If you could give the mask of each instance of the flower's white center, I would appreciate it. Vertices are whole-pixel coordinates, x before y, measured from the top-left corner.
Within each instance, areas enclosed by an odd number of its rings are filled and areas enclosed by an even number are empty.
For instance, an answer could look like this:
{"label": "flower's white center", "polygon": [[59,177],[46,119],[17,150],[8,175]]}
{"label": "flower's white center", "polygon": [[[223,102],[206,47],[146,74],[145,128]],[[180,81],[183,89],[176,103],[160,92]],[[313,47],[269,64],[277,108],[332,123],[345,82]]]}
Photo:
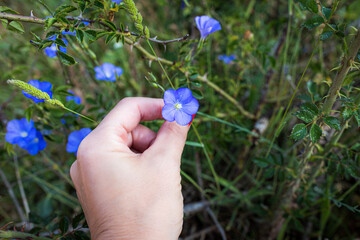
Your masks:
{"label": "flower's white center", "polygon": [[28,136],[28,133],[26,132],[21,132],[20,136],[21,134],[21,138],[22,136],[24,138]]}
{"label": "flower's white center", "polygon": [[33,141],[36,143],[40,142],[39,141],[38,137],[37,139],[36,137]]}
{"label": "flower's white center", "polygon": [[111,72],[107,71],[105,71],[105,74],[107,78],[110,78],[112,74]]}
{"label": "flower's white center", "polygon": [[176,109],[181,109],[182,108],[182,104],[178,103],[176,103],[175,106]]}

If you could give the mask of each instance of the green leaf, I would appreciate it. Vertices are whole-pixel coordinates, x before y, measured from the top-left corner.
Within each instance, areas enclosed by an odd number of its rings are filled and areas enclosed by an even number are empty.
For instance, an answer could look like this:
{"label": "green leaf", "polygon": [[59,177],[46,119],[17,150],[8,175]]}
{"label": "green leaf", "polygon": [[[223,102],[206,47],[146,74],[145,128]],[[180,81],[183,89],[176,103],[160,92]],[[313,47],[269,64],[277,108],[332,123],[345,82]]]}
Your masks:
{"label": "green leaf", "polygon": [[317,91],[317,86],[314,82],[310,81],[307,82],[307,87],[308,91],[311,95],[315,95]]}
{"label": "green leaf", "polygon": [[75,29],[76,37],[80,43],[82,43],[84,38],[84,31],[80,29],[77,29],[76,31]]}
{"label": "green leaf", "polygon": [[317,15],[316,15],[311,18],[305,21],[305,22],[302,26],[307,28],[308,29],[312,29],[322,24],[323,22],[324,24],[324,20],[321,16]]}
{"label": "green leaf", "polygon": [[314,143],[318,142],[320,138],[322,135],[322,130],[318,125],[314,124],[313,124],[310,130],[310,138],[313,143]]}
{"label": "green leaf", "polygon": [[10,31],[15,32],[21,34],[25,33],[23,25],[19,22],[15,21],[11,21],[8,25],[8,20],[2,19],[1,20],[1,21],[4,27],[5,28]]}
{"label": "green leaf", "polygon": [[59,228],[62,233],[63,234],[64,234],[68,231],[69,225],[69,219],[67,217],[63,217],[60,221],[59,224]]}
{"label": "green leaf", "polygon": [[105,41],[106,44],[110,43],[114,38],[115,36],[116,38],[116,33],[112,33],[108,34],[108,35]]}
{"label": "green leaf", "polygon": [[349,108],[345,108],[342,113],[343,118],[346,120],[350,119],[354,114],[353,109]]}
{"label": "green leaf", "polygon": [[97,32],[93,30],[86,30],[85,33],[86,36],[89,40],[94,41],[96,40]]}
{"label": "green leaf", "polygon": [[330,116],[327,117],[326,118],[325,116],[324,121],[328,126],[337,130],[340,130],[341,126],[340,127],[340,122],[337,118]]}
{"label": "green leaf", "polygon": [[69,13],[77,10],[77,8],[71,5],[65,5],[58,7],[55,11],[54,16],[55,16],[59,14],[67,14]]}
{"label": "green leaf", "polygon": [[0,12],[8,13],[18,15],[21,13],[16,12],[18,11],[13,10],[10,8],[6,6],[0,6]]}
{"label": "green leaf", "polygon": [[263,158],[255,158],[257,159],[253,159],[253,161],[257,166],[261,168],[265,168],[265,167],[269,166],[269,163],[267,159]]}
{"label": "green leaf", "polygon": [[301,108],[305,110],[310,112],[311,113],[316,116],[319,114],[319,110],[318,108],[315,104],[311,103],[305,103],[301,105]]}
{"label": "green leaf", "polygon": [[53,24],[57,22],[57,19],[52,17],[49,18],[48,17],[45,21],[44,26],[45,31],[47,31]]}
{"label": "green leaf", "polygon": [[72,226],[75,230],[76,226],[77,228],[79,224],[83,219],[85,219],[84,213],[81,213],[77,215],[77,217],[76,215],[72,221]]}
{"label": "green leaf", "polygon": [[66,48],[67,46],[64,41],[60,38],[56,38],[55,41],[56,44],[62,47]]}
{"label": "green leaf", "polygon": [[328,21],[331,15],[332,10],[331,8],[327,8],[322,5],[321,6],[321,11],[324,16]]}
{"label": "green leaf", "polygon": [[296,125],[295,125],[291,133],[290,138],[294,139],[296,141],[303,139],[307,134],[307,129],[305,125],[306,124],[298,124]]}
{"label": "green leaf", "polygon": [[293,114],[296,116],[296,117],[302,120],[307,123],[312,122],[315,116],[316,115],[311,112],[306,110],[300,110]]}
{"label": "green leaf", "polygon": [[66,65],[72,65],[76,63],[75,59],[71,56],[67,54],[60,51],[58,51],[58,55],[62,63],[64,63]]}
{"label": "green leaf", "polygon": [[192,90],[193,95],[196,99],[200,100],[204,98],[204,97],[201,91],[197,90]]}
{"label": "green leaf", "polygon": [[59,35],[61,34],[57,31],[49,31],[46,35],[46,39],[52,37],[54,35]]}
{"label": "green leaf", "polygon": [[306,9],[314,13],[318,13],[318,6],[315,0],[300,0],[300,2],[303,6]]}
{"label": "green leaf", "polygon": [[357,122],[359,129],[360,127],[360,110],[357,110],[355,114],[355,118]]}
{"label": "green leaf", "polygon": [[329,32],[323,32],[320,36],[320,40],[324,41],[325,40],[329,39],[333,34],[335,32],[331,31],[327,31]]}
{"label": "green leaf", "polygon": [[111,30],[116,32],[117,31],[117,27],[116,26],[113,22],[106,20],[103,19],[102,22],[106,24],[105,25],[109,27]]}
{"label": "green leaf", "polygon": [[72,24],[68,21],[70,20],[67,20],[64,16],[60,15],[55,18],[58,20],[58,21],[67,25],[71,25]]}
{"label": "green leaf", "polygon": [[98,0],[96,0],[94,3],[94,5],[102,9],[104,9],[104,4]]}

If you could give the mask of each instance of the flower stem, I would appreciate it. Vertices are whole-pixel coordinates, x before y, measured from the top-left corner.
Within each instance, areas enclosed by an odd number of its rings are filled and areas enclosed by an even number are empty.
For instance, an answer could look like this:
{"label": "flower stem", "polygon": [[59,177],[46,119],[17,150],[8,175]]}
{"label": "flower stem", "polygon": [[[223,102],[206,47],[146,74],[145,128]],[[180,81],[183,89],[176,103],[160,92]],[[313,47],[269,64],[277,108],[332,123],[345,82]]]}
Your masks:
{"label": "flower stem", "polygon": [[157,61],[162,69],[170,84],[173,89],[175,89],[175,88],[170,79],[162,64],[157,55],[148,39],[146,39],[147,42],[151,50],[156,57]]}
{"label": "flower stem", "polygon": [[98,124],[98,122],[90,118],[79,113],[68,108],[64,106],[63,105],[63,109],[64,109],[70,112],[80,116],[81,117],[87,120],[96,124]]}
{"label": "flower stem", "polygon": [[[289,102],[281,120],[279,126],[276,131],[277,133],[282,126],[283,126],[283,122],[286,116],[294,98],[301,84],[307,70],[314,55],[318,47],[320,41],[319,37],[314,48],[314,49],[306,66],[299,81],[293,94]],[[274,135],[267,151],[266,156],[267,158],[271,150],[275,140],[278,134],[274,134]]]}

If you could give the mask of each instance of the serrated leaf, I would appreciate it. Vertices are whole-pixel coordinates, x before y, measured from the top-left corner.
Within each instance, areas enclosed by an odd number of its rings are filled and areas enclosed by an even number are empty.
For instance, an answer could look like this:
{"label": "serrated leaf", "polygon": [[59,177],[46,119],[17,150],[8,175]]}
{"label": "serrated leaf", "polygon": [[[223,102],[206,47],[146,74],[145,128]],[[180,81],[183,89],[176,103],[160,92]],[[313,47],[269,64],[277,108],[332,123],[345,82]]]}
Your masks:
{"label": "serrated leaf", "polygon": [[76,31],[75,29],[76,37],[81,44],[83,41],[84,35],[84,31],[80,30],[82,29],[77,29]]}
{"label": "serrated leaf", "polygon": [[293,114],[296,116],[296,117],[302,120],[307,123],[312,122],[314,118],[316,115],[309,111],[305,110],[300,110]]}
{"label": "serrated leaf", "polygon": [[67,18],[61,15],[60,15],[56,17],[57,20],[62,23],[69,25],[70,25],[72,24],[68,21],[70,20],[65,19]]}
{"label": "serrated leaf", "polygon": [[94,2],[94,5],[102,9],[104,9],[104,4],[101,2],[97,0]]}
{"label": "serrated leaf", "polygon": [[341,126],[340,127],[340,122],[337,118],[330,116],[327,117],[326,118],[325,116],[324,121],[328,126],[337,130],[340,130]]}
{"label": "serrated leaf", "polygon": [[63,234],[64,234],[68,231],[69,225],[69,219],[67,217],[63,217],[60,221],[59,224],[59,228],[62,233]]}
{"label": "serrated leaf", "polygon": [[301,105],[301,108],[312,113],[313,115],[317,116],[319,114],[319,110],[317,106],[315,104],[311,103],[305,103]]}
{"label": "serrated leaf", "polygon": [[327,31],[329,32],[323,32],[320,36],[320,40],[324,41],[325,40],[329,39],[333,34],[335,32],[331,31]]}
{"label": "serrated leaf", "polygon": [[291,133],[290,138],[295,139],[293,140],[298,141],[304,138],[307,134],[307,129],[305,124],[298,124],[294,126]]}
{"label": "serrated leaf", "polygon": [[322,135],[322,130],[318,125],[314,124],[311,126],[310,133],[310,138],[313,143],[314,143],[318,142],[320,138]]}
{"label": "serrated leaf", "polygon": [[324,23],[324,20],[321,16],[317,15],[316,15],[311,18],[307,20],[306,20],[304,24],[302,24],[302,26],[307,28],[308,29],[312,29]]}
{"label": "serrated leaf", "polygon": [[49,31],[46,35],[46,39],[47,39],[55,35],[59,35],[61,34],[57,31]]}
{"label": "serrated leaf", "polygon": [[69,66],[74,64],[76,63],[75,59],[71,56],[67,54],[60,51],[58,51],[58,55],[62,63],[66,64],[64,65],[69,65]]}

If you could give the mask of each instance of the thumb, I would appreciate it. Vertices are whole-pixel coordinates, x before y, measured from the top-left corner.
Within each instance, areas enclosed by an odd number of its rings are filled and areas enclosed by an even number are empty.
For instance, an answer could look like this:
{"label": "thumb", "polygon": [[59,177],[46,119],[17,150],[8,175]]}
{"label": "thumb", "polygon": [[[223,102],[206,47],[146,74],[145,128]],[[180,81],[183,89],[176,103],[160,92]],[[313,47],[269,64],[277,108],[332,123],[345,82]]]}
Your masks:
{"label": "thumb", "polygon": [[173,159],[180,159],[182,154],[185,143],[190,126],[184,126],[178,125],[175,121],[171,122],[165,121],[158,132],[156,137],[154,141],[149,150],[156,154],[160,154],[165,157]]}

